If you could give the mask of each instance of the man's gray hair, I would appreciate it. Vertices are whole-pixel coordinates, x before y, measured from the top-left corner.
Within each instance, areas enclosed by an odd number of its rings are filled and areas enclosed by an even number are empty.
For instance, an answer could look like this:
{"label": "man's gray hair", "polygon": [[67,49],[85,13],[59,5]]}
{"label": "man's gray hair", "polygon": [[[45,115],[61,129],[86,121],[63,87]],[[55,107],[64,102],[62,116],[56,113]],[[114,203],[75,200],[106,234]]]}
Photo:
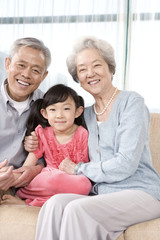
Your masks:
{"label": "man's gray hair", "polygon": [[43,42],[40,40],[36,38],[28,37],[24,38],[22,38],[15,40],[10,49],[9,57],[12,59],[12,58],[19,49],[21,47],[29,47],[35,49],[36,49],[42,52],[45,58],[45,65],[46,71],[49,66],[51,62],[51,54],[49,48],[45,46]]}

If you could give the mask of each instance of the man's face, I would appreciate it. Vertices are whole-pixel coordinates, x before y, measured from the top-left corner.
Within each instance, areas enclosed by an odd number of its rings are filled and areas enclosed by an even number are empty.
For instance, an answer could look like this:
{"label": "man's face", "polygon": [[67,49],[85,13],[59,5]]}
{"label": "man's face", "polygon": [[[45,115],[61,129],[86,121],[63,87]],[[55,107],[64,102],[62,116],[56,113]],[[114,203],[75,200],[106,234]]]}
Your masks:
{"label": "man's face", "polygon": [[36,49],[34,49],[30,47],[20,47],[19,49],[12,58],[13,59],[6,58],[5,65],[8,76],[8,81],[7,90],[9,95],[13,100],[21,102],[21,101],[25,101],[32,92],[37,89],[40,84],[44,79],[47,75],[48,72],[45,69],[45,57],[42,52]]}

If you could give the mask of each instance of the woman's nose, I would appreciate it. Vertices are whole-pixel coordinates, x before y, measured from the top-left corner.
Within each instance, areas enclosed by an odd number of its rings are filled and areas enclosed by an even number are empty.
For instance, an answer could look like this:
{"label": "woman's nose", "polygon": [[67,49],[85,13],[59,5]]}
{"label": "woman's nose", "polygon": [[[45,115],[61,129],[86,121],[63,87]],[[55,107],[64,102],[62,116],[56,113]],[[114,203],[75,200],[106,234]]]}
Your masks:
{"label": "woman's nose", "polygon": [[87,76],[90,77],[94,76],[95,74],[95,73],[93,68],[88,68],[87,72]]}

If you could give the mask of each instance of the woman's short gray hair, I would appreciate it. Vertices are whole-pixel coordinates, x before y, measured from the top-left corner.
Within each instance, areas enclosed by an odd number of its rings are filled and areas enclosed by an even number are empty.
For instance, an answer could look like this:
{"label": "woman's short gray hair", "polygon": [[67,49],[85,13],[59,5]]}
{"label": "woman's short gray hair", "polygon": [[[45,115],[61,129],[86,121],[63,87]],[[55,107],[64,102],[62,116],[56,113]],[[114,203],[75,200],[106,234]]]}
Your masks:
{"label": "woman's short gray hair", "polygon": [[46,71],[49,66],[51,62],[51,54],[49,48],[46,47],[42,41],[36,38],[28,37],[24,38],[22,38],[15,40],[10,49],[9,57],[12,59],[12,58],[21,46],[22,47],[29,47],[35,49],[36,49],[42,52],[45,58],[45,70],[46,68]]}
{"label": "woman's short gray hair", "polygon": [[67,58],[66,62],[68,69],[69,73],[70,73],[74,80],[74,81],[79,82],[77,75],[76,62],[76,58],[78,53],[87,48],[93,48],[98,50],[100,54],[108,65],[109,66],[109,70],[114,74],[115,73],[116,65],[114,55],[114,51],[112,47],[107,41],[100,39],[97,38],[93,36],[83,36],[85,37],[80,37],[76,39],[74,46],[73,44],[73,49],[71,53]]}

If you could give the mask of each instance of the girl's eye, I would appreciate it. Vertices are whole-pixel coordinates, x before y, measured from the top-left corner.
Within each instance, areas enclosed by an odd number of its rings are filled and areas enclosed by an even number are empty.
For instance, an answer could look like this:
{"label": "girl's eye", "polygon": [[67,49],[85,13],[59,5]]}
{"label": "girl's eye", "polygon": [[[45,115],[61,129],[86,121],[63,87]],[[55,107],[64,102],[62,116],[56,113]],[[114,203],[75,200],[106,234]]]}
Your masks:
{"label": "girl's eye", "polygon": [[65,108],[63,109],[65,110],[69,110],[71,109],[67,107]]}

